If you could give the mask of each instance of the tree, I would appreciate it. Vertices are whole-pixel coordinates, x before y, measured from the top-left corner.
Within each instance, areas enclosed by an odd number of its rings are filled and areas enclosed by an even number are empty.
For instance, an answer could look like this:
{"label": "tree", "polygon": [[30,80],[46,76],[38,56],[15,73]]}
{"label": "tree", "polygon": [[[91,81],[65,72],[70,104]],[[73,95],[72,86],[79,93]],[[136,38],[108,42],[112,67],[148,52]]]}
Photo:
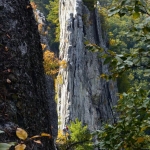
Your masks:
{"label": "tree", "polygon": [[46,5],[46,7],[49,12],[48,16],[47,14],[47,19],[50,23],[50,34],[51,44],[56,45],[57,48],[59,44],[60,29],[59,22],[59,15],[58,17],[59,13],[58,14],[59,10],[59,1],[57,0],[52,1],[50,0],[49,3],[49,5]]}
{"label": "tree", "polygon": [[89,150],[93,150],[92,136],[91,135],[89,131],[87,126],[83,126],[81,122],[77,119],[73,122],[72,121],[68,127],[68,131],[65,133],[64,134],[59,131],[58,137],[56,142],[60,150],[86,150],[84,149]]}

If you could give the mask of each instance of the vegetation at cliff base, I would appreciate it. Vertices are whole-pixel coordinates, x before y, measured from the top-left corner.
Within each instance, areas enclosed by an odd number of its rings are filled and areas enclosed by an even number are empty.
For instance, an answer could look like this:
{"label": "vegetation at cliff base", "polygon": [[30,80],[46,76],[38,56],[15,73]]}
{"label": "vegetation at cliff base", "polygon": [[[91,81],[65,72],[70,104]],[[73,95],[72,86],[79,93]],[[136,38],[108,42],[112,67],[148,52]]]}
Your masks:
{"label": "vegetation at cliff base", "polygon": [[56,142],[57,145],[59,150],[74,150],[72,149],[77,150],[93,150],[92,136],[89,131],[88,128],[89,127],[85,125],[84,127],[82,124],[82,122],[77,119],[76,120],[70,123],[70,125],[68,125],[68,129],[67,129],[64,131],[59,130],[58,135]]}

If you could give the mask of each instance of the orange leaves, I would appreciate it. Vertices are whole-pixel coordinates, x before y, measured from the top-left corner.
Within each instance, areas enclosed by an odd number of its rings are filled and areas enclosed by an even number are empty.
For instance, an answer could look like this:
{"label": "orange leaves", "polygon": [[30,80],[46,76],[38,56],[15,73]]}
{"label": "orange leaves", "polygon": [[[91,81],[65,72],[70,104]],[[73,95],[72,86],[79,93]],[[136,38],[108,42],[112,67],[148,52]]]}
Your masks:
{"label": "orange leaves", "polygon": [[28,135],[26,131],[20,128],[17,128],[16,133],[16,134],[18,138],[23,140],[27,139]]}
{"label": "orange leaves", "polygon": [[[46,133],[42,133],[39,135],[32,136],[31,138],[28,138],[28,135],[26,131],[20,128],[17,128],[16,130],[16,134],[19,139],[24,140],[20,142],[22,143],[17,143],[19,144],[15,146],[15,150],[25,150],[26,146],[26,141],[33,141],[33,142],[38,144],[42,144],[42,143],[39,139],[35,139],[38,138],[45,137],[52,138],[52,136],[50,134]],[[3,143],[2,147],[4,145]]]}
{"label": "orange leaves", "polygon": [[34,2],[30,2],[32,8],[35,9],[37,8],[37,6]]}
{"label": "orange leaves", "polygon": [[[18,138],[22,140],[26,140],[28,136],[27,132],[24,130],[20,128],[17,128],[16,130],[16,134]],[[36,135],[31,137],[30,139],[33,139],[43,137],[47,137],[52,138],[52,136],[50,134],[46,133],[41,133],[40,135]]]}
{"label": "orange leaves", "polygon": [[51,138],[51,135],[47,133],[41,133],[41,137],[47,137]]}
{"label": "orange leaves", "polygon": [[137,139],[137,143],[141,143],[146,139],[143,137],[138,137]]}
{"label": "orange leaves", "polygon": [[58,72],[59,65],[59,61],[58,58],[56,58],[54,53],[48,50],[47,49],[44,53],[43,57],[44,59],[44,69],[46,74],[49,75],[55,76]]}
{"label": "orange leaves", "polygon": [[34,140],[34,142],[38,144],[42,144],[40,140]]}
{"label": "orange leaves", "polygon": [[42,50],[45,50],[46,46],[45,44],[41,44],[42,48]]}
{"label": "orange leaves", "polygon": [[29,139],[39,138],[40,136],[41,135],[36,135],[32,137]]}
{"label": "orange leaves", "polygon": [[38,24],[38,31],[41,33],[42,32],[43,24]]}

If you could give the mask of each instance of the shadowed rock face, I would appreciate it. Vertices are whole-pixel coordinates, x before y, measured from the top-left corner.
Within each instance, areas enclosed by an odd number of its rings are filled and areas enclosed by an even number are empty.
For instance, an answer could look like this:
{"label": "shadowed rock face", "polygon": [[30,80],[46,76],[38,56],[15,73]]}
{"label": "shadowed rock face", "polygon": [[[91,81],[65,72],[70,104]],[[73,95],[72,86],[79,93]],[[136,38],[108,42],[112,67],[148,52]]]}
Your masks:
{"label": "shadowed rock face", "polygon": [[[47,94],[49,103],[50,117],[51,118],[52,136],[55,138],[57,138],[58,128],[58,119],[57,112],[56,103],[54,99],[55,99],[54,96],[55,98],[55,93],[54,88],[55,90],[54,83],[54,79],[47,75],[45,75],[46,79]],[[43,50],[43,52],[47,50],[51,51],[50,50],[50,47],[48,43],[49,40],[47,35],[42,33],[48,32],[47,29],[47,22],[46,22],[44,14],[42,13],[37,9],[33,11],[34,13],[34,15],[38,24],[38,25],[42,25],[40,32],[39,30],[41,44],[45,44],[45,48],[41,50]]]}
{"label": "shadowed rock face", "polygon": [[67,62],[67,68],[60,68],[59,73],[59,79],[63,80],[59,83],[58,81],[58,115],[61,123],[60,128],[63,128],[63,126],[78,117],[83,123],[88,124],[89,129],[92,130],[98,129],[104,121],[109,121],[113,122],[115,119],[115,117],[112,110],[112,106],[116,103],[117,99],[116,95],[117,91],[116,83],[111,81],[107,82],[99,77],[101,73],[109,73],[108,66],[103,64],[103,60],[99,58],[97,53],[93,53],[86,49],[84,43],[85,42],[84,37],[88,40],[101,46],[107,50],[107,46],[106,45],[107,41],[106,35],[102,28],[101,18],[98,14],[97,9],[90,12],[86,6],[84,6],[82,0],[60,0],[60,24],[61,28],[60,39],[60,59]]}
{"label": "shadowed rock face", "polygon": [[[42,132],[51,133],[50,117],[47,98],[44,71],[42,62],[43,62],[42,52],[40,43],[40,39],[35,19],[34,18],[32,10],[28,0],[0,0],[0,64],[0,130],[6,130],[5,134],[0,134],[0,141],[4,142],[11,141],[16,141],[15,132],[16,127],[18,126],[25,129],[28,133],[30,137],[34,135],[40,134]],[[43,150],[54,150],[53,141],[52,139],[44,138],[42,139],[43,147],[35,145],[34,149]],[[28,143],[27,149],[29,149],[31,143]]]}

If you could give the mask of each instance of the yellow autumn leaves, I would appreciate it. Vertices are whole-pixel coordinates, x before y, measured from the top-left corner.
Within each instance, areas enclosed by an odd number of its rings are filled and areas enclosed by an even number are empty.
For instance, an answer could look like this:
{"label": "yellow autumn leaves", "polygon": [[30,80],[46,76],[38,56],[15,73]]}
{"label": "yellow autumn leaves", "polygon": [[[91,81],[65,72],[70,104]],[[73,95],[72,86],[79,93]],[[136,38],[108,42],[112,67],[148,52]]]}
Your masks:
{"label": "yellow autumn leaves", "polygon": [[67,62],[64,60],[61,61],[59,60],[58,59],[55,55],[54,52],[52,52],[48,50],[46,50],[43,55],[44,63],[44,67],[45,73],[48,75],[52,75],[50,76],[55,77],[58,72],[59,67],[63,68],[64,70],[67,66]]}
{"label": "yellow autumn leaves", "polygon": [[54,53],[48,50],[46,50],[43,55],[44,61],[44,69],[46,74],[49,75],[53,76],[53,77],[57,74],[59,66],[59,62],[58,58],[56,58]]}
{"label": "yellow autumn leaves", "polygon": [[16,134],[18,138],[23,140],[27,139],[28,135],[26,131],[20,128],[17,128],[16,133]]}
{"label": "yellow autumn leaves", "polygon": [[[16,130],[16,134],[19,139],[24,140],[22,142],[15,146],[15,150],[25,150],[26,146],[25,141],[28,137],[28,135],[26,131],[20,128],[17,128]],[[30,138],[29,139],[29,140],[33,140],[34,142],[38,144],[42,144],[40,140],[35,140],[33,139],[44,137],[52,138],[50,134],[46,133],[41,133],[40,135],[36,135]]]}

